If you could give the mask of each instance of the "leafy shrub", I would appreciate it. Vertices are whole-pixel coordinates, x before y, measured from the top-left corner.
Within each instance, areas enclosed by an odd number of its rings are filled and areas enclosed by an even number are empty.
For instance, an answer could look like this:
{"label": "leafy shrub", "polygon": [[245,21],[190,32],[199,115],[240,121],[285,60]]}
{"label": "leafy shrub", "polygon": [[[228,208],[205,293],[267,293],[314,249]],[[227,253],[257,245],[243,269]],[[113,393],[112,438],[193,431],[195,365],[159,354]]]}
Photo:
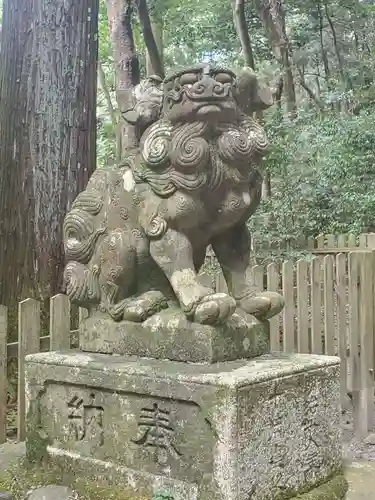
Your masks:
{"label": "leafy shrub", "polygon": [[273,191],[271,198],[263,202],[257,214],[250,223],[254,232],[270,241],[308,236],[315,236],[320,233],[357,233],[375,228],[375,171],[374,167],[375,133],[373,125],[375,117],[375,107],[368,107],[359,114],[336,114],[328,112],[324,115],[318,115],[314,112],[303,111],[295,122],[281,122],[272,116],[266,125],[271,142],[270,150],[265,159],[265,166],[271,173]]}

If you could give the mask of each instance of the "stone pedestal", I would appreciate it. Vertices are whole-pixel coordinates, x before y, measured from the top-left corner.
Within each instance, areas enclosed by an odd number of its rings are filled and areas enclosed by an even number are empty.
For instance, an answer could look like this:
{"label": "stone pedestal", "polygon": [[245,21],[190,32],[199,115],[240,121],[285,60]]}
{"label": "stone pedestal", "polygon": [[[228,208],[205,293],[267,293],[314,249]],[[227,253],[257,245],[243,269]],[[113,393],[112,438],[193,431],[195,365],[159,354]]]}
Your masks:
{"label": "stone pedestal", "polygon": [[185,315],[178,308],[171,308],[152,316],[142,323],[136,323],[127,321],[115,322],[110,318],[97,314],[84,320],[80,326],[80,347],[82,351],[137,356],[188,362],[214,363],[221,361],[229,361],[244,358],[249,359],[269,352],[269,327],[268,322],[261,322],[254,317],[239,309],[235,313],[225,324],[216,326],[201,325],[188,321]]}
{"label": "stone pedestal", "polygon": [[[340,477],[342,465],[340,440],[339,363],[338,358],[304,355],[265,355],[252,360],[232,361],[207,365],[116,356],[69,351],[65,354],[51,352],[27,356],[28,455],[48,455],[64,465],[73,465],[77,474],[102,476],[130,488],[135,496],[150,498],[154,490],[162,486],[171,492],[175,500],[285,500],[289,498],[337,500],[345,496],[345,481]],[[325,486],[329,494],[322,496],[319,492]]]}

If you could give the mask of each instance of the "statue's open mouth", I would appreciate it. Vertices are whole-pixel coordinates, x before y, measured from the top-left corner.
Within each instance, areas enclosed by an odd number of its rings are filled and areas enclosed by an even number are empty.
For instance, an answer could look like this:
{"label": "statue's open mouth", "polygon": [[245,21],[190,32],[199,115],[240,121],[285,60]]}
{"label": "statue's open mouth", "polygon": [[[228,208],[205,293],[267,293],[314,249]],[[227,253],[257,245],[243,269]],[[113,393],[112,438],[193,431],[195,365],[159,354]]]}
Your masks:
{"label": "statue's open mouth", "polygon": [[217,103],[213,102],[209,103],[205,103],[200,106],[199,107],[197,111],[198,116],[199,115],[203,115],[221,112],[222,111],[222,107]]}

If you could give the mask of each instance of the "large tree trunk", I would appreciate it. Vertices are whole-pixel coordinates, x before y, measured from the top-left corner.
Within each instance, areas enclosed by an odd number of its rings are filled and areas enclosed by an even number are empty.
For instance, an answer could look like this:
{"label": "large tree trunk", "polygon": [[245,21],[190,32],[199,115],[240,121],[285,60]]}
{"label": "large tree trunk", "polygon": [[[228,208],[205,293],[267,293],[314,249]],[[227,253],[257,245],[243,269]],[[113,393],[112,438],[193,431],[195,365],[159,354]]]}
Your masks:
{"label": "large tree trunk", "polygon": [[[116,94],[118,106],[122,113],[133,107],[133,93],[134,87],[140,82],[140,76],[139,61],[135,49],[132,27],[132,15],[133,9],[131,0],[106,0],[109,27],[110,37],[112,42],[116,71]],[[126,155],[128,151],[134,149],[137,145],[135,130],[133,126],[124,122],[121,124],[122,148],[122,156]]]}
{"label": "large tree trunk", "polygon": [[291,119],[295,119],[297,107],[294,81],[291,62],[291,53],[289,43],[286,35],[285,22],[285,14],[282,5],[281,0],[255,0],[256,5],[265,28],[269,42],[275,57],[282,69],[284,85],[284,93],[286,101],[288,114]]}
{"label": "large tree trunk", "polygon": [[[27,181],[26,159],[24,153],[27,153],[27,131],[23,128],[26,121],[27,86],[27,76],[29,72],[32,44],[31,32],[33,0],[4,0],[3,9],[1,44],[0,85],[0,248],[0,304],[10,305],[21,296],[22,282],[27,280],[31,289],[34,283],[34,275],[32,260],[26,252],[27,230],[29,225],[32,232],[32,223],[28,214],[29,197],[27,191],[23,195],[22,188],[28,186]],[[23,139],[26,131],[26,140]]]}
{"label": "large tree trunk", "polygon": [[23,296],[32,295],[43,299],[61,290],[64,256],[62,240],[62,226],[65,215],[75,197],[85,186],[95,166],[96,156],[96,98],[97,24],[98,0],[53,0],[5,0],[2,39],[0,129],[0,302],[11,304]]}

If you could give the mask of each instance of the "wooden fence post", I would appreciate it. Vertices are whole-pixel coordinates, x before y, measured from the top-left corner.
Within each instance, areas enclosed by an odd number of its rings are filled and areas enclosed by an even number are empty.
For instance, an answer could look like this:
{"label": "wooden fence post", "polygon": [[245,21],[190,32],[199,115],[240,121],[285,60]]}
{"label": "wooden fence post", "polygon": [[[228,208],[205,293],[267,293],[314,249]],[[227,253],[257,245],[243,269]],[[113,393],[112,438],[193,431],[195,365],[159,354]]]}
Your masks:
{"label": "wooden fence post", "polygon": [[337,247],[341,249],[345,248],[348,246],[347,243],[347,236],[344,232],[344,234],[339,234],[337,237]]}
{"label": "wooden fence post", "polygon": [[256,265],[252,267],[251,272],[253,280],[254,285],[258,293],[264,290],[264,270],[263,266],[257,265]]}
{"label": "wooden fence post", "polygon": [[340,386],[341,390],[341,403],[343,407],[346,406],[348,395],[347,397],[348,387],[348,370],[347,355],[348,351],[347,338],[346,307],[347,302],[346,291],[346,255],[341,253],[336,256],[336,273],[337,317],[337,332],[338,338],[339,356],[341,361],[340,370],[340,374],[341,382]]}
{"label": "wooden fence post", "polygon": [[360,354],[359,358],[360,362],[360,398],[361,406],[359,414],[360,416],[360,421],[357,434],[358,436],[365,437],[373,425],[374,407],[374,392],[373,369],[374,364],[373,353],[374,346],[373,333],[373,306],[374,302],[373,293],[373,257],[371,252],[360,252],[360,280],[359,309],[360,313],[359,317],[360,331]]}
{"label": "wooden fence post", "polygon": [[350,232],[347,237],[347,244],[348,248],[353,248],[354,250],[357,246],[356,236],[354,234],[350,234]]}
{"label": "wooden fence post", "polygon": [[350,334],[350,373],[352,381],[352,394],[353,414],[354,428],[357,433],[360,428],[361,417],[360,390],[360,370],[359,347],[359,262],[359,252],[354,251],[349,253],[348,269],[349,281],[348,293]]}
{"label": "wooden fence post", "polygon": [[337,246],[337,238],[335,234],[327,234],[325,237],[325,238],[327,242],[327,247],[330,248],[336,248]]}
{"label": "wooden fence post", "polygon": [[25,440],[25,420],[26,416],[25,399],[25,356],[34,353],[39,352],[40,348],[40,303],[33,299],[26,299],[19,304],[18,319],[18,398],[17,437],[19,442]]}
{"label": "wooden fence post", "polygon": [[61,294],[59,294],[51,298],[50,303],[50,350],[53,351],[70,349],[70,302],[68,296]]}
{"label": "wooden fence post", "polygon": [[325,246],[325,235],[323,234],[321,234],[316,237],[316,248],[319,249],[323,249]]}
{"label": "wooden fence post", "polygon": [[367,236],[367,247],[372,250],[375,249],[375,233],[368,233]]}
{"label": "wooden fence post", "polygon": [[362,233],[361,235],[360,233],[358,240],[359,238],[359,247],[360,249],[364,249],[367,248],[367,233]]}
{"label": "wooden fence post", "polygon": [[324,323],[325,355],[335,355],[334,342],[335,331],[334,318],[334,283],[333,279],[334,273],[334,261],[332,255],[326,255],[324,258]]}
{"label": "wooden fence post", "polygon": [[217,292],[228,293],[228,287],[224,276],[222,272],[220,271],[215,277],[216,285],[215,287]]}
{"label": "wooden fence post", "polygon": [[0,305],[0,444],[5,443],[6,439],[6,431],[7,387],[7,308]]}
{"label": "wooden fence post", "polygon": [[304,260],[299,260],[297,263],[297,321],[298,329],[297,333],[298,351],[300,353],[309,353],[309,313],[308,286],[308,262]]}
{"label": "wooden fence post", "polygon": [[[280,341],[280,319],[278,315],[269,320],[270,328],[270,347],[271,351],[279,352],[281,350]],[[276,263],[272,263],[267,266],[267,290],[272,291],[279,292],[279,275]]]}
{"label": "wooden fence post", "polygon": [[293,262],[289,261],[284,261],[282,267],[282,289],[285,302],[285,306],[283,310],[283,351],[290,353],[295,352],[295,332],[294,317],[295,313],[294,296],[294,269]]}
{"label": "wooden fence post", "polygon": [[314,257],[311,262],[311,334],[312,354],[322,354],[322,340],[321,317],[321,259],[318,257]]}

